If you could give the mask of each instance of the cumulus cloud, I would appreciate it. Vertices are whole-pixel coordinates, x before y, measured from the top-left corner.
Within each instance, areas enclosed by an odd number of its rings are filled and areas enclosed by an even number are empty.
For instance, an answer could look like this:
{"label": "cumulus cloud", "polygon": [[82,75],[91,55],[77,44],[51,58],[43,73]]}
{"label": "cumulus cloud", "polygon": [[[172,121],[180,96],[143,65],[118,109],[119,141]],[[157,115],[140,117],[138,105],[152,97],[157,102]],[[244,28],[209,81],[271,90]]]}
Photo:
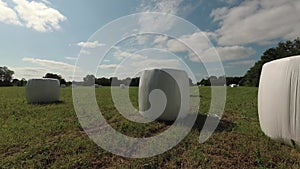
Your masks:
{"label": "cumulus cloud", "polygon": [[[72,72],[64,71],[60,71],[53,69],[45,67],[17,67],[9,66],[9,69],[14,70],[14,78],[20,79],[24,78],[28,80],[28,79],[37,78],[41,78],[45,76],[47,72],[48,73],[53,73],[61,75],[62,77],[68,81],[74,80],[73,79],[73,77]],[[82,77],[80,77],[76,79],[78,80],[82,80]]]}
{"label": "cumulus cloud", "polygon": [[41,67],[8,67],[13,70],[14,70],[14,78],[20,79],[23,78],[27,79],[34,78],[42,78],[48,71],[48,69]]}
{"label": "cumulus cloud", "polygon": [[178,13],[179,9],[179,5],[181,4],[183,0],[143,0],[140,6],[140,9],[137,9],[144,12],[160,12],[165,13],[174,14]]}
{"label": "cumulus cloud", "polygon": [[[251,47],[246,47],[238,45],[228,46],[220,46],[214,47],[212,43],[207,38],[216,35],[212,32],[200,32],[198,31],[191,34],[182,36],[177,39],[167,37],[163,35],[159,35],[153,38],[152,47],[153,48],[161,49],[166,50],[170,52],[183,54],[185,59],[189,59],[194,62],[213,62],[221,60],[222,61],[229,61],[239,59],[247,58],[257,52]],[[146,59],[148,58],[139,54],[134,54],[128,51],[122,51],[119,49],[117,49],[117,53],[116,51],[114,55],[117,59],[129,58],[137,60]],[[194,54],[198,53],[202,60],[200,60],[198,56]]]}
{"label": "cumulus cloud", "polygon": [[39,2],[34,1],[22,0],[12,0],[15,5],[14,7],[10,7],[5,3],[1,0],[0,1],[0,22],[22,26],[33,29],[40,32],[47,32],[55,30],[59,30],[61,28],[60,23],[66,20],[67,18],[57,10],[49,6],[51,4],[49,3],[45,3],[49,1],[45,1]]}
{"label": "cumulus cloud", "polygon": [[238,0],[219,0],[222,2],[229,4],[233,4],[238,2]]}
{"label": "cumulus cloud", "polygon": [[176,52],[181,52],[179,51],[187,50],[187,47],[194,49],[196,49],[199,51],[203,51],[208,49],[212,47],[212,46],[207,38],[206,34],[203,32],[195,32],[195,33],[188,35],[184,35],[179,38],[177,39],[179,40],[173,39],[169,40],[167,44],[169,50]]}
{"label": "cumulus cloud", "polygon": [[120,66],[122,65],[112,64],[107,64],[105,65],[100,65],[99,68],[104,69],[113,69],[113,70],[119,67]]}
{"label": "cumulus cloud", "polygon": [[231,65],[240,65],[249,66],[253,66],[255,64],[256,60],[243,60],[241,61],[237,61],[229,63]]}
{"label": "cumulus cloud", "polygon": [[147,57],[139,54],[132,53],[125,51],[118,51],[114,53],[114,55],[117,59],[121,59],[126,58],[133,60],[140,60],[147,59]]}
{"label": "cumulus cloud", "polygon": [[21,60],[28,62],[32,62],[31,63],[37,64],[46,68],[51,69],[59,70],[64,71],[72,71],[76,68],[74,67],[76,66],[72,65],[62,62],[55,61],[51,60],[41,59],[25,57]]}
{"label": "cumulus cloud", "polygon": [[[163,42],[166,43],[166,47],[169,51],[174,52],[186,52],[188,55],[190,60],[194,62],[212,62],[217,61],[220,59],[222,61],[226,61],[239,59],[246,58],[256,53],[256,52],[253,48],[236,45],[232,46],[215,47],[208,41],[206,32],[196,32],[193,34],[189,35],[185,35],[181,37],[178,39],[170,39]],[[198,59],[200,58],[193,52],[197,52],[202,60]],[[220,58],[217,57],[219,56]]]}
{"label": "cumulus cloud", "polygon": [[81,42],[77,43],[77,47],[78,46],[85,48],[95,48],[104,46],[106,45],[98,42],[99,41],[95,41],[93,42]]}
{"label": "cumulus cloud", "polygon": [[273,43],[273,41],[294,39],[295,37],[299,36],[300,32],[300,18],[297,14],[300,10],[300,1],[290,0],[254,0],[250,1],[243,1],[239,6],[217,8],[211,12],[211,16],[215,22],[219,22],[220,28],[216,32],[218,35],[218,44],[223,45],[239,45],[252,43],[263,44],[268,44]]}
{"label": "cumulus cloud", "polygon": [[0,22],[6,23],[7,24],[20,25],[20,26],[22,25],[21,22],[20,22],[16,12],[12,9],[8,7],[7,3],[6,3],[1,0],[0,1]]}
{"label": "cumulus cloud", "polygon": [[185,16],[187,15],[196,9],[202,2],[203,1],[185,0],[143,0],[140,6],[137,10],[140,12],[159,12],[177,15],[180,16]]}
{"label": "cumulus cloud", "polygon": [[[136,10],[139,12],[158,12],[162,13],[171,14],[183,17],[186,16],[193,11],[200,5],[202,1],[184,0],[142,0],[140,7]],[[140,17],[139,22],[140,26],[140,30],[147,31],[153,31],[158,30],[163,31],[168,30],[173,26],[175,21],[170,18],[149,17],[148,15],[144,15]]]}
{"label": "cumulus cloud", "polygon": [[[189,55],[190,60],[196,62],[214,62],[219,60],[222,61],[233,61],[235,60],[247,58],[256,53],[256,52],[253,48],[240,46],[226,46],[228,47],[223,47],[209,48],[206,50],[201,51],[201,53],[199,53],[200,58],[196,55],[194,53],[190,54]],[[218,55],[219,57],[216,56]],[[201,61],[200,59],[201,57]]]}
{"label": "cumulus cloud", "polygon": [[168,39],[168,37],[167,36],[159,35],[157,36],[156,36],[153,42],[154,44],[158,44],[166,42]]}
{"label": "cumulus cloud", "polygon": [[76,57],[65,57],[65,59],[75,61],[79,58]]}
{"label": "cumulus cloud", "polygon": [[253,48],[240,46],[230,46],[228,47],[217,47],[216,50],[217,50],[220,57],[223,61],[239,59],[244,58],[246,58],[256,53],[256,52]]}
{"label": "cumulus cloud", "polygon": [[[113,76],[116,76],[120,78],[133,77],[137,76],[139,73],[146,69],[151,69],[158,68],[156,69],[165,68],[184,69],[181,62],[179,61],[180,60],[163,58],[159,59],[155,59],[151,58],[153,59],[139,60],[127,60],[121,65],[110,65],[114,67],[107,66],[109,67],[106,68],[111,68],[116,73],[111,75]],[[102,68],[104,66],[105,68],[105,65],[103,65],[99,66]],[[130,66],[127,65],[132,65]]]}

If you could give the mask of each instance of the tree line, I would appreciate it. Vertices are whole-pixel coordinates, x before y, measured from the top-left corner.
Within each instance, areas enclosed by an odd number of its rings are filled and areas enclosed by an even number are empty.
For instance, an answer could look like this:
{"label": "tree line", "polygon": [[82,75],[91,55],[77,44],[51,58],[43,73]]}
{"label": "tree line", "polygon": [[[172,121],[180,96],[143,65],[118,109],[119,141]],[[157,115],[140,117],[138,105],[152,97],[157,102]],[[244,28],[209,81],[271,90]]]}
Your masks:
{"label": "tree line", "polygon": [[[273,60],[279,59],[287,57],[296,55],[300,55],[300,38],[290,41],[281,42],[275,47],[269,49],[264,52],[260,60],[255,63],[253,67],[251,67],[243,77],[229,77],[219,76],[221,77],[211,76],[204,79],[194,84],[192,82],[190,78],[190,85],[201,85],[207,86],[214,85],[220,86],[234,84],[238,84],[244,86],[258,86],[262,67],[264,64]],[[79,85],[92,85],[96,84],[104,86],[119,86],[120,84],[124,84],[128,86],[139,86],[139,77],[122,79],[118,79],[117,77],[105,78],[106,77],[97,78],[93,75],[88,75],[82,79],[84,80],[80,82],[68,82],[60,75],[52,73],[48,73],[42,78],[54,78],[59,80],[61,84],[64,84],[68,86],[72,85],[72,83],[76,83]],[[10,70],[5,66],[0,68],[0,86],[25,86],[27,82],[24,78],[20,79],[22,80],[14,79],[13,78],[14,71]]]}
{"label": "tree line", "polygon": [[260,60],[256,62],[254,66],[250,68],[241,81],[240,84],[246,86],[254,86],[258,87],[261,73],[263,65],[266,63],[274,60],[283,58],[291,56],[300,55],[300,38],[297,38],[296,40],[290,41],[281,42],[275,47],[269,49],[264,52]]}
{"label": "tree line", "polygon": [[[80,86],[91,86],[97,84],[97,85],[106,86],[118,86],[121,84],[123,84],[127,86],[139,86],[140,78],[140,77],[131,78],[119,79],[116,77],[105,78],[107,77],[96,78],[94,75],[87,75],[81,80],[83,81],[66,81],[61,75],[53,73],[48,73],[42,78],[50,78],[57,79],[59,80],[61,85],[71,86],[72,84]],[[220,77],[212,76],[205,79],[203,79],[195,84],[193,84],[191,79],[189,79],[189,82],[190,86],[197,85],[199,85],[210,86],[211,84],[223,86],[225,81],[226,81],[226,85],[233,84],[238,84],[241,79],[241,77],[226,77],[222,76]],[[14,73],[11,69],[10,71],[7,67],[0,67],[0,86],[25,86],[27,83],[26,79],[22,78],[21,80],[15,79],[12,78]]]}
{"label": "tree line", "polygon": [[242,78],[243,77],[229,77],[221,76],[219,77],[215,76],[211,76],[209,77],[208,77],[204,79],[203,79],[199,82],[197,82],[197,85],[200,86],[212,86],[210,85],[217,86],[225,86],[223,85],[229,86],[231,84],[240,84],[240,82]]}

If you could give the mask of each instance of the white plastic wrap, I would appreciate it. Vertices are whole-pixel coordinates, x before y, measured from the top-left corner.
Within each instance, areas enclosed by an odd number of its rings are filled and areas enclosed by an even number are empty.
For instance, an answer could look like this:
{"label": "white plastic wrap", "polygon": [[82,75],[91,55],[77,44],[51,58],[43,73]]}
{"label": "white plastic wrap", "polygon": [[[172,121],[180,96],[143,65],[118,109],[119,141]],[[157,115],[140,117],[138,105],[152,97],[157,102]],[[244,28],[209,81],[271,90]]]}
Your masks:
{"label": "white plastic wrap", "polygon": [[232,88],[234,88],[238,86],[235,84],[232,84],[228,85]]}
{"label": "white plastic wrap", "polygon": [[60,82],[56,79],[42,78],[44,79],[32,79],[28,80],[26,87],[26,98],[28,103],[49,103],[59,101],[60,97]]}
{"label": "white plastic wrap", "polygon": [[291,145],[295,144],[299,145],[300,141],[300,56],[293,56],[295,57],[290,57],[273,61],[265,64],[262,70],[259,87],[258,102],[258,111],[261,129],[268,136],[273,139],[278,140]]}
{"label": "white plastic wrap", "polygon": [[[175,121],[181,110],[184,114],[179,116],[179,118],[183,118],[189,110],[189,79],[187,74],[185,71],[172,69],[155,69],[151,70],[145,70],[142,74],[140,81],[139,90],[139,109],[142,115],[146,117],[153,117],[151,114],[159,114],[154,116],[154,117],[158,117],[157,120]],[[162,92],[158,92],[159,89]],[[152,96],[150,95],[152,91]]]}
{"label": "white plastic wrap", "polygon": [[125,89],[126,85],[125,87],[125,84],[120,84],[120,88],[123,89]]}

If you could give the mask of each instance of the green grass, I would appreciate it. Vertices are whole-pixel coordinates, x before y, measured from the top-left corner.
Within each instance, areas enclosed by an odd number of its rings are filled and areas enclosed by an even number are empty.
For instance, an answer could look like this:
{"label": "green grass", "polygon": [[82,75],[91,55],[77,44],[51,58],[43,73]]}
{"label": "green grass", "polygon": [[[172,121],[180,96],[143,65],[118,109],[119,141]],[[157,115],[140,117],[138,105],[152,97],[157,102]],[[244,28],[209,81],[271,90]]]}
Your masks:
{"label": "green grass", "polygon": [[[0,88],[0,168],[122,168],[300,168],[300,152],[293,148],[271,140],[263,134],[260,130],[257,112],[257,88],[228,88],[226,106],[222,120],[217,130],[208,141],[203,144],[198,144],[198,139],[200,132],[201,124],[196,124],[190,133],[181,143],[165,153],[152,158],[140,159],[132,159],[120,157],[112,154],[98,147],[83,131],[79,123],[73,107],[71,87],[62,89],[61,103],[44,105],[35,105],[27,104],[24,96],[25,88],[14,88]],[[111,99],[110,92],[110,88],[99,88],[97,92],[98,103],[109,123],[117,130],[125,134],[136,137],[144,136],[149,137],[164,131],[171,124],[155,122],[143,125],[130,122],[119,115]],[[210,87],[200,87],[201,101],[200,113],[206,114],[210,104]],[[137,98],[138,92],[137,88],[131,88],[130,97],[135,107],[137,107]]]}

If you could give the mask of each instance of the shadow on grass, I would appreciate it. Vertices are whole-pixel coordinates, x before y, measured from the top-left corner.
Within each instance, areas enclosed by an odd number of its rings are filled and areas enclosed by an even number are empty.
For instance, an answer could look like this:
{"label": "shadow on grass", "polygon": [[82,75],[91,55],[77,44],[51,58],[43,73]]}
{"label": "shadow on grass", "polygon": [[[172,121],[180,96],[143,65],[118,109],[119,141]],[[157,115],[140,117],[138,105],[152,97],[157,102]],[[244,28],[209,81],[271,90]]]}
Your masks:
{"label": "shadow on grass", "polygon": [[65,102],[63,101],[57,101],[53,102],[46,102],[32,103],[27,103],[30,105],[43,105],[41,106],[46,105],[56,105],[65,104]]}
{"label": "shadow on grass", "polygon": [[[236,125],[236,124],[230,121],[222,119],[219,120],[219,118],[214,116],[210,116],[198,113],[197,118],[194,124],[192,129],[195,130],[197,130],[201,132],[204,126],[205,122],[206,122],[209,120],[211,122],[216,123],[219,121],[217,128],[213,131],[217,132],[221,132],[225,131],[228,132],[232,131],[232,130]],[[158,122],[166,124],[168,126],[170,126],[174,124],[174,121],[169,121],[157,120]],[[180,123],[184,125],[186,122],[193,121],[193,120],[187,118],[193,118],[193,116],[188,116],[184,118],[182,123]],[[209,123],[208,126],[206,129],[210,129],[211,127]],[[213,130],[212,128],[211,130]]]}
{"label": "shadow on grass", "polygon": [[[221,119],[220,120],[217,118],[219,117],[210,116],[202,114],[198,114],[197,118],[193,127],[194,130],[202,131],[204,125],[207,120],[210,120],[212,122],[217,122],[219,120],[219,124],[215,130],[215,132],[221,132],[225,131],[228,132],[232,131],[232,130],[236,125],[236,124],[230,121]],[[209,118],[211,119],[208,119]]]}

